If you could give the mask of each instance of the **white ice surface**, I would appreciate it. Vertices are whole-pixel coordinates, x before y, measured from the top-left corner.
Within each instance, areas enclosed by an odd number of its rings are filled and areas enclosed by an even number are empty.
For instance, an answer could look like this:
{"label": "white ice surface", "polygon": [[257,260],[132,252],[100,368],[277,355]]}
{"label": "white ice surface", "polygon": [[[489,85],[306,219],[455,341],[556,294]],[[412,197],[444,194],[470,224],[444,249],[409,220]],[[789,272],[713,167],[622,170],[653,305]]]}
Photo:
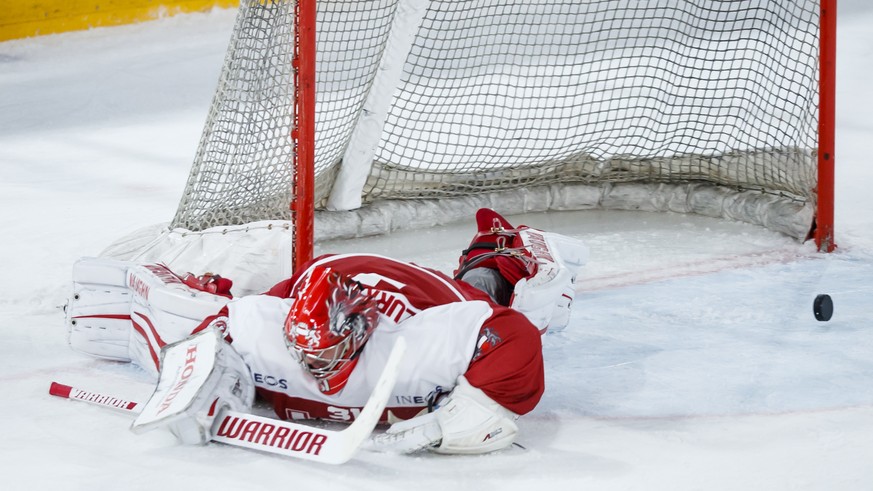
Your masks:
{"label": "white ice surface", "polygon": [[[764,229],[692,216],[614,212],[530,214],[510,220],[584,238],[592,249],[591,261],[579,283],[580,292],[569,328],[544,337],[548,389],[538,408],[520,420],[522,448],[481,457],[401,456],[364,453],[345,466],[333,467],[285,459],[216,444],[200,448],[180,447],[169,433],[154,432],[139,436],[127,431],[130,417],[48,396],[52,379],[141,401],[151,393],[150,381],[136,367],[91,359],[67,349],[60,307],[67,295],[72,263],[81,256],[92,255],[132,230],[169,220],[174,212],[194,154],[234,17],[229,11],[189,15],[143,24],[0,43],[0,395],[0,488],[12,490],[103,489],[411,489],[433,491],[446,489],[507,490],[553,489],[726,490],[873,490],[873,173],[869,155],[873,107],[868,91],[873,73],[873,8],[862,0],[840,1],[837,161],[837,253],[828,256]],[[472,223],[370,239],[319,244],[318,251],[375,251],[450,271],[472,234]],[[814,295],[832,294],[836,311],[830,323],[817,322],[811,314]]]}

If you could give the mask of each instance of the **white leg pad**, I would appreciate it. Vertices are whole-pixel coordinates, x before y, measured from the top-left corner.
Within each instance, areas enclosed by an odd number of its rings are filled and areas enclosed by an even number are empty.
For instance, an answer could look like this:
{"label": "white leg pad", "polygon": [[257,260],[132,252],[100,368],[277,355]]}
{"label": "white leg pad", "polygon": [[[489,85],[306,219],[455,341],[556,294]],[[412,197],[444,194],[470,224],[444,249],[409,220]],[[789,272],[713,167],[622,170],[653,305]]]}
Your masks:
{"label": "white leg pad", "polygon": [[587,246],[580,240],[558,234],[540,231],[535,229],[525,229],[518,232],[523,242],[531,252],[538,265],[537,273],[532,277],[521,280],[516,284],[510,306],[523,314],[542,331],[548,328],[559,330],[568,325],[570,309],[575,296],[574,280],[587,261],[589,253]]}
{"label": "white leg pad", "polygon": [[128,268],[126,282],[131,293],[130,318],[133,327],[130,340],[130,358],[136,363],[154,376],[158,375],[161,349],[165,346],[187,338],[208,317],[218,313],[230,299],[188,287],[174,274],[163,265],[145,264]]}
{"label": "white leg pad", "polygon": [[230,299],[185,286],[174,273],[164,266],[151,264],[142,265],[130,262],[99,258],[83,258],[75,263],[73,270],[73,292],[65,309],[69,344],[74,350],[97,357],[121,361],[132,361],[157,377],[160,351],[163,346],[185,339],[207,317],[217,313]]}
{"label": "white leg pad", "polygon": [[75,263],[73,269],[73,292],[65,308],[68,342],[73,350],[97,357],[122,361],[130,361],[128,347],[131,329],[130,316],[131,295],[125,284],[127,270],[132,263],[98,258],[83,258]]}

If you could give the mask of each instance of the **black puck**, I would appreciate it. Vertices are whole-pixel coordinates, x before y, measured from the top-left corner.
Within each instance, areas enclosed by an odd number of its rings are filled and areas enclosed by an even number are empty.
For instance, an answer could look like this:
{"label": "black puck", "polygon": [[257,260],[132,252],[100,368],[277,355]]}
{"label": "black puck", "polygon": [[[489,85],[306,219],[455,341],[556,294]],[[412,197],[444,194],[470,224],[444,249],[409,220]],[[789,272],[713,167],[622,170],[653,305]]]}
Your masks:
{"label": "black puck", "polygon": [[826,294],[820,294],[816,296],[813,305],[813,310],[815,317],[818,321],[827,321],[831,319],[833,312],[833,303],[831,297]]}

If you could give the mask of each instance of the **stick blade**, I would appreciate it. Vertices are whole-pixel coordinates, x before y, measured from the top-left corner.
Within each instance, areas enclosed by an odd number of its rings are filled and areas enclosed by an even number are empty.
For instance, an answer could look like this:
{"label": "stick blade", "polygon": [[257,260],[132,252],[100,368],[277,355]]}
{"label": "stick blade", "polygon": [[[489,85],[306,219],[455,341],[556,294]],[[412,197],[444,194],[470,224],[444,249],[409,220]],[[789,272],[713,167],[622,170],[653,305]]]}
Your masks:
{"label": "stick blade", "polygon": [[213,424],[213,441],[291,457],[331,464],[343,464],[351,459],[370,435],[378,422],[386,406],[398,378],[399,368],[406,346],[404,338],[400,337],[395,344],[378,381],[364,408],[351,425],[340,431],[334,431],[288,421],[281,421],[254,415],[225,410],[220,413]]}

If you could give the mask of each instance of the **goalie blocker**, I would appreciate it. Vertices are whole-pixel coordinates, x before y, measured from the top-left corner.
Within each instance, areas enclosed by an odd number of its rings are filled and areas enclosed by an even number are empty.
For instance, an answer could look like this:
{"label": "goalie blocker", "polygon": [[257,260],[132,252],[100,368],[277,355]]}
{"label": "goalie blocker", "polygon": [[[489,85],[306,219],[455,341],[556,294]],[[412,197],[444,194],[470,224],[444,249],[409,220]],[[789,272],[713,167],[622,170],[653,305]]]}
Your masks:
{"label": "goalie blocker", "polygon": [[157,427],[166,427],[185,444],[204,444],[213,438],[212,423],[222,411],[228,410],[245,412],[251,409],[255,395],[255,388],[249,368],[238,353],[222,339],[222,333],[213,327],[178,342],[164,347],[161,352],[161,371],[155,391],[131,427],[136,434]]}

